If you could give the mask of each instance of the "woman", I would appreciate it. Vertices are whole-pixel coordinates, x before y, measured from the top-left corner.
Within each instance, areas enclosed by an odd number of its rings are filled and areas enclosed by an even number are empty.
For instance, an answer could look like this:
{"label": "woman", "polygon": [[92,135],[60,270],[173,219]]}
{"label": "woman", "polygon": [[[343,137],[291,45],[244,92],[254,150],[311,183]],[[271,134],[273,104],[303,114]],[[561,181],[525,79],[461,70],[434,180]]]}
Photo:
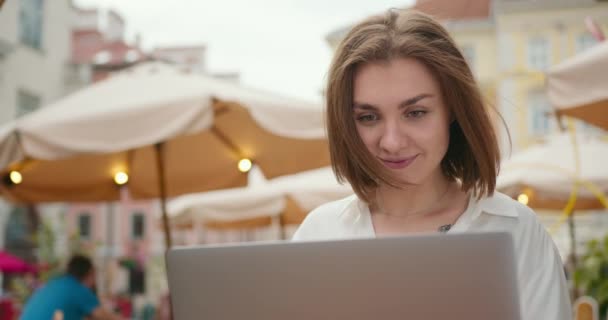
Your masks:
{"label": "woman", "polygon": [[571,319],[572,314],[561,260],[553,243],[531,209],[494,190],[500,161],[499,146],[489,113],[465,59],[445,29],[430,17],[414,11],[390,11],[384,15],[370,18],[354,27],[339,46],[330,70],[327,92],[327,124],[332,165],[337,178],[350,183],[356,195],[321,206],[311,212],[294,235],[294,240],[314,240],[379,236],[425,232],[463,232],[508,231],[514,236],[523,320]]}

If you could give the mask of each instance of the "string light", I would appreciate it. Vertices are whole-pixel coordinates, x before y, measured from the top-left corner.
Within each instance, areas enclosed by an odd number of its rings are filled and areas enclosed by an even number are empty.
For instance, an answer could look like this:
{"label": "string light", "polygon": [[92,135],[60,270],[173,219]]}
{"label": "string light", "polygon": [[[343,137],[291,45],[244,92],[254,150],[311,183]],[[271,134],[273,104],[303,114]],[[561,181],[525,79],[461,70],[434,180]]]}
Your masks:
{"label": "string light", "polygon": [[245,173],[250,171],[252,167],[252,163],[250,159],[244,158],[239,161],[238,166],[239,171]]}
{"label": "string light", "polygon": [[529,197],[524,192],[517,197],[517,201],[525,205],[527,205],[529,201]]}
{"label": "string light", "polygon": [[127,173],[120,171],[114,175],[114,182],[118,185],[123,185],[127,183],[129,179],[129,177]]}
{"label": "string light", "polygon": [[12,183],[16,185],[21,183],[23,180],[21,173],[17,171],[11,171],[9,175],[10,180]]}

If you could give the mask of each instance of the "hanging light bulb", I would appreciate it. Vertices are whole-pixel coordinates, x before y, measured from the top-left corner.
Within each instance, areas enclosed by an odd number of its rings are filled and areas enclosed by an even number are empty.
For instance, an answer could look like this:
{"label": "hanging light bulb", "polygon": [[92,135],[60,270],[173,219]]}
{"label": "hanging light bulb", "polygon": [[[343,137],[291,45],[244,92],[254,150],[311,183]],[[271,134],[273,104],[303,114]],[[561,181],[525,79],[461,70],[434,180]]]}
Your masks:
{"label": "hanging light bulb", "polygon": [[18,171],[11,171],[9,175],[10,180],[12,183],[16,185],[21,183],[23,180],[21,173]]}
{"label": "hanging light bulb", "polygon": [[529,201],[529,197],[524,192],[517,197],[517,201],[525,205],[527,205]]}
{"label": "hanging light bulb", "polygon": [[129,178],[128,174],[122,171],[118,171],[114,176],[114,181],[118,186],[123,185],[127,183],[129,179]]}
{"label": "hanging light bulb", "polygon": [[238,166],[239,171],[245,173],[250,171],[252,167],[252,163],[250,159],[244,158],[239,161]]}

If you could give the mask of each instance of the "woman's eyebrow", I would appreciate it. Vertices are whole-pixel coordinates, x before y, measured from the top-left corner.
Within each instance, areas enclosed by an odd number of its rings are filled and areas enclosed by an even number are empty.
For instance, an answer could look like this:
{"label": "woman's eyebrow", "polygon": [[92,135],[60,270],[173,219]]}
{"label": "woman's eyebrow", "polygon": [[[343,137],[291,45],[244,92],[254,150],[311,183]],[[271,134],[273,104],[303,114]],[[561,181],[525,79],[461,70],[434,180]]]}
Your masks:
{"label": "woman's eyebrow", "polygon": [[[399,108],[405,108],[418,102],[426,98],[430,98],[434,95],[426,93],[424,93],[405,100],[399,104]],[[377,110],[378,108],[371,104],[367,103],[363,103],[357,102],[355,101],[353,105],[353,109],[371,110],[372,111]]]}

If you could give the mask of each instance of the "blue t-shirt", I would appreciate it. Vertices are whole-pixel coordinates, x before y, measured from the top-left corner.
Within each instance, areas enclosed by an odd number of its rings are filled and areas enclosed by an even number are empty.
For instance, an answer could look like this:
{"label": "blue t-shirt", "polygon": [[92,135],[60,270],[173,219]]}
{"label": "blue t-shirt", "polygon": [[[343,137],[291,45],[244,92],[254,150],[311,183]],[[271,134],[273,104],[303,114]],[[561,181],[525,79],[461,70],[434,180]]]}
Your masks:
{"label": "blue t-shirt", "polygon": [[90,315],[94,309],[101,304],[92,290],[85,286],[74,277],[70,275],[66,275],[51,280],[46,284],[35,292],[28,300],[25,305],[21,316],[21,320],[28,320],[51,319],[56,310],[61,310],[64,315],[64,320],[81,320]]}

